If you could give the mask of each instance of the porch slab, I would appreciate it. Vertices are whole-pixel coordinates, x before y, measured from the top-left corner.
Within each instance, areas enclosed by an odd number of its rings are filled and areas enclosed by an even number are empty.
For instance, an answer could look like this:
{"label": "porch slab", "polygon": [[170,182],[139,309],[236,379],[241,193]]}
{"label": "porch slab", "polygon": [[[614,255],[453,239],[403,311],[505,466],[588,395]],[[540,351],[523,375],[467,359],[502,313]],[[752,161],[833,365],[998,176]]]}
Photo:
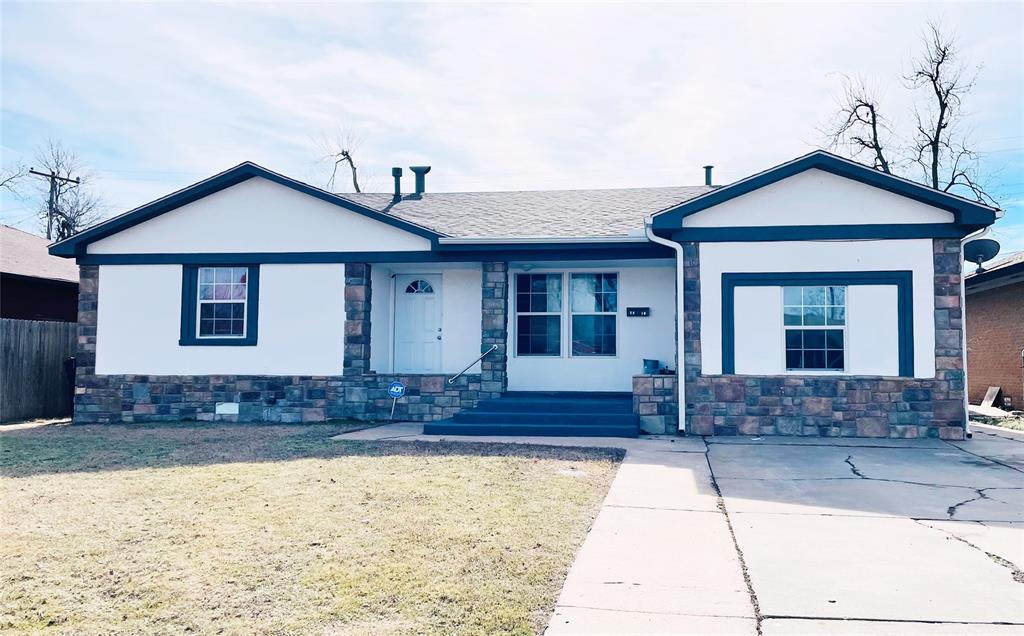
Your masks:
{"label": "porch slab", "polygon": [[490,442],[607,448],[621,448],[628,451],[639,449],[654,451],[703,453],[705,449],[703,440],[699,437],[655,436],[642,436],[638,438],[580,437],[528,436],[495,436],[423,435],[423,423],[411,422],[396,422],[331,437],[336,440],[373,440],[396,439],[419,441],[451,441],[484,443]]}

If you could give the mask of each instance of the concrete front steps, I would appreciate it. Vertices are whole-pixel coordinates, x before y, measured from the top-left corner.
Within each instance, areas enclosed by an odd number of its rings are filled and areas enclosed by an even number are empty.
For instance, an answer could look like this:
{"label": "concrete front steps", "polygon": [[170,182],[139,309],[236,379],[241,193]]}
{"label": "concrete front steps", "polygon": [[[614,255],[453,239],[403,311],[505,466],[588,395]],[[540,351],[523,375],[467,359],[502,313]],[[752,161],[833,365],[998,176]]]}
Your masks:
{"label": "concrete front steps", "polygon": [[475,408],[460,411],[451,418],[424,424],[424,434],[433,435],[557,436],[602,437],[617,437],[636,438],[639,434],[639,419],[632,411],[632,395],[627,393],[571,392],[507,392],[497,399],[481,400]]}

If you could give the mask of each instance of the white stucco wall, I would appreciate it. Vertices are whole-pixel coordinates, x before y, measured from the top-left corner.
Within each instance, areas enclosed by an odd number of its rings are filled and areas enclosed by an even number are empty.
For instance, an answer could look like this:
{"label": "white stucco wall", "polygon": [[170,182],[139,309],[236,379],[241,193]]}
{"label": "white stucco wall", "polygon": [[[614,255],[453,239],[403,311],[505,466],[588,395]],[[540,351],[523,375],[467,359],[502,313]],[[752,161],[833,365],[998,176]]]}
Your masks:
{"label": "white stucco wall", "polygon": [[[934,377],[934,298],[932,241],[928,239],[908,240],[767,242],[763,243],[705,243],[700,246],[702,371],[706,374],[720,374],[722,370],[721,275],[727,272],[805,272],[911,270],[913,279],[914,344],[915,378]],[[894,375],[898,373],[896,294],[894,286],[850,286],[848,301],[848,374]],[[749,374],[784,373],[781,356],[782,304],[779,288],[737,288],[735,313],[736,337],[736,372]]]}
{"label": "white stucco wall", "polygon": [[[480,263],[452,264],[373,264],[371,271],[371,280],[373,287],[371,307],[371,369],[380,372],[395,372],[393,349],[394,311],[395,277],[407,274],[433,274],[442,276],[442,373],[455,374],[480,355],[482,310],[482,271]],[[467,372],[479,374],[480,366],[478,362]]]}
{"label": "white stucco wall", "polygon": [[949,223],[954,221],[954,214],[890,192],[817,169],[811,169],[686,217],[682,226],[697,228],[759,226],[883,224],[931,223]]}
{"label": "white stucco wall", "polygon": [[[663,265],[643,267],[626,263],[620,264],[552,268],[543,263],[537,263],[528,273],[577,271],[590,272],[617,272],[619,276],[617,355],[612,357],[570,357],[569,352],[571,340],[568,312],[562,314],[562,353],[561,357],[521,356],[515,355],[515,298],[509,298],[509,329],[508,388],[512,391],[572,390],[577,391],[632,391],[632,375],[642,373],[642,359],[659,359],[663,364],[675,368],[675,277],[674,262]],[[627,306],[651,307],[650,317],[626,317]],[[527,271],[520,268],[510,268],[510,293],[514,294],[515,274]],[[567,294],[562,303],[568,303]]]}
{"label": "white stucco wall", "polygon": [[343,364],[344,300],[344,269],[342,264],[304,264],[300,265],[262,265],[260,269],[258,342],[256,346],[179,346],[182,265],[105,265],[100,267],[99,282],[96,374],[204,375],[211,374],[278,375],[336,375],[341,373]]}
{"label": "white stucco wall", "polygon": [[[899,371],[897,308],[897,289],[894,285],[860,286],[848,287],[846,333],[847,350],[846,374],[896,376]],[[736,287],[735,292],[735,370],[737,374],[758,375],[777,375],[785,372],[783,310],[782,287]]]}
{"label": "white stucco wall", "polygon": [[89,245],[89,254],[143,253],[301,252],[394,251],[430,250],[429,240],[264,179],[255,177]]}

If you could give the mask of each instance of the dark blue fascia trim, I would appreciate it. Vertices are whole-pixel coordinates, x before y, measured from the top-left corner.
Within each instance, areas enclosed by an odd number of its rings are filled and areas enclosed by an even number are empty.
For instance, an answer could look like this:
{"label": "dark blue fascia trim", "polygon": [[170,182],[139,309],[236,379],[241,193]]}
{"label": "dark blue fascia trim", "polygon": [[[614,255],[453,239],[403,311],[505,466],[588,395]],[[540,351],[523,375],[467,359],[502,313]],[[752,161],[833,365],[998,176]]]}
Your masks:
{"label": "dark blue fascia trim", "polygon": [[286,253],[282,252],[237,253],[97,254],[88,254],[77,258],[79,265],[137,265],[162,264],[225,265],[328,263],[365,262],[371,263],[384,262],[443,262],[535,260],[540,261],[575,260],[648,259],[671,258],[675,255],[672,250],[656,244],[634,244],[627,248],[610,248],[606,247],[568,250],[555,246],[548,250],[464,251],[331,252]]}
{"label": "dark blue fascia trim", "polygon": [[[259,294],[259,265],[235,262],[233,263],[206,263],[183,266],[182,279],[181,324],[179,346],[256,346],[258,342]],[[197,338],[196,316],[198,273],[199,267],[212,265],[223,266],[248,266],[247,310],[246,315],[246,336],[242,338]]]}
{"label": "dark blue fascia trim", "polygon": [[735,374],[735,288],[745,286],[852,285],[896,285],[898,300],[897,312],[898,326],[899,376],[904,377],[914,377],[913,308],[913,277],[911,271],[895,271],[748,273],[722,273],[722,374]]}
{"label": "dark blue fascia trim", "polygon": [[1002,267],[992,270],[986,270],[980,273],[975,273],[965,277],[964,280],[965,287],[969,290],[973,288],[1006,278],[1019,275],[1024,273],[1024,261],[1016,264]]}
{"label": "dark blue fascia trim", "polygon": [[250,162],[246,162],[208,179],[197,183],[96,226],[50,247],[49,251],[52,255],[69,257],[85,254],[85,248],[88,244],[129,228],[185,205],[254,177],[260,177],[397,228],[431,240],[434,245],[441,234],[381,212],[312,186],[291,179]]}
{"label": "dark blue fascia trim", "polygon": [[954,213],[957,224],[987,226],[995,222],[995,209],[973,202],[854,163],[822,151],[816,151],[794,161],[772,168],[745,180],[724,187],[655,214],[652,227],[657,230],[675,230],[682,227],[682,218],[811,169],[818,169],[891,192]]}
{"label": "dark blue fascia trim", "polygon": [[670,236],[676,242],[719,242],[736,241],[741,242],[805,240],[909,239],[926,238],[962,238],[983,226],[967,226],[948,223],[934,224],[836,225],[826,226],[760,226],[738,227],[684,228],[669,232],[658,232]]}

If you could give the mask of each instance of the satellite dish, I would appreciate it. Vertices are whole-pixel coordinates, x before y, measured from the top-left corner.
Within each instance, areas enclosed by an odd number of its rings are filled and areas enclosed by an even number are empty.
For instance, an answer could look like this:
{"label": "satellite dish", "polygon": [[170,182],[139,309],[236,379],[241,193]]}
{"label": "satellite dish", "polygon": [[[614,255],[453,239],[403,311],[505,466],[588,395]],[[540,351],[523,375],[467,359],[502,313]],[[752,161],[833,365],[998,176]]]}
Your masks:
{"label": "satellite dish", "polygon": [[978,264],[978,273],[984,271],[981,264],[995,257],[999,253],[1000,245],[997,241],[990,239],[978,239],[969,242],[964,245],[964,256],[965,260]]}

